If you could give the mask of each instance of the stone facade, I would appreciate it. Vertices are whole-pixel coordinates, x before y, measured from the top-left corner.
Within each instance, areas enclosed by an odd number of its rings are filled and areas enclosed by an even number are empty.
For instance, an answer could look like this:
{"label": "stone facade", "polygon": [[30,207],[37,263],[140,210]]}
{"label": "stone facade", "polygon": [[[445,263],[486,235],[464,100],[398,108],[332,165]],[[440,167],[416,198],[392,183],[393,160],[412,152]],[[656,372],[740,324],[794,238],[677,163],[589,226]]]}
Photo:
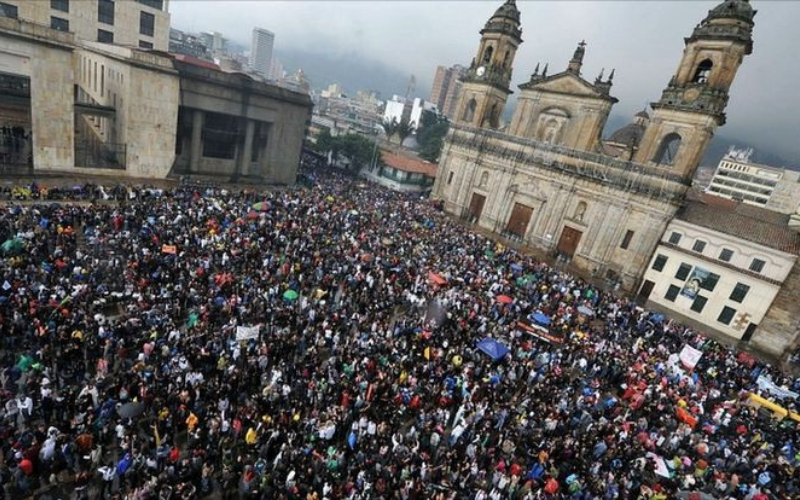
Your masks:
{"label": "stone facade", "polygon": [[[611,156],[600,138],[614,99],[610,94],[613,72],[605,80],[602,74],[592,83],[580,76],[586,44],[581,41],[565,71],[551,76],[536,69],[529,82],[520,86],[522,92],[510,126],[501,131],[496,115],[496,106],[505,104],[514,55],[521,40],[520,18],[514,0],[507,0],[484,26],[478,52],[464,79],[458,116],[445,142],[433,196],[444,201],[446,211],[551,254],[561,254],[587,273],[615,281],[627,289],[634,289],[670,220],[681,206],[697,166],[716,127],[724,122],[724,107],[727,102],[727,90],[744,55],[750,52],[754,11],[745,0],[725,0],[721,6],[711,10],[686,41],[687,47],[676,74],[658,102],[652,104],[654,117],[644,123],[633,162]],[[689,92],[676,99],[678,89]]]}
{"label": "stone facade", "polygon": [[[20,19],[44,26],[51,26],[53,18],[68,22],[68,31],[74,33],[76,40],[99,41],[98,29],[113,34],[113,43],[130,47],[149,48],[161,51],[168,51],[170,16],[168,10],[168,0],[158,1],[117,0],[113,1],[107,0],[113,12],[113,24],[104,21],[112,21],[107,18],[100,19],[98,1],[83,0],[64,2],[68,11],[57,10],[49,0],[2,0],[6,3],[17,6]],[[142,33],[140,22],[142,13],[153,16],[153,35]]]}

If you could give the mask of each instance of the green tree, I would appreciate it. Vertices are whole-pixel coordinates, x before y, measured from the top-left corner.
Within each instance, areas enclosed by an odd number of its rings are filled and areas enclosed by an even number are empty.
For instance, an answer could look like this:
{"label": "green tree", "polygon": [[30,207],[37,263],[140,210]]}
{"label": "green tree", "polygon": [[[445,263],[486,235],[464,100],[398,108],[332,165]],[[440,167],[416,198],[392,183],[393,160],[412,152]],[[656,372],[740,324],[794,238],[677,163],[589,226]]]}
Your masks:
{"label": "green tree", "polygon": [[396,134],[399,139],[399,144],[402,145],[406,138],[407,138],[414,133],[414,124],[409,121],[407,117],[403,117],[397,125]]}
{"label": "green tree", "polygon": [[439,158],[445,137],[449,129],[449,121],[443,116],[438,115],[432,112],[424,111],[420,121],[420,127],[417,133],[417,141],[419,145],[418,155],[427,161],[437,162]]}
{"label": "green tree", "polygon": [[341,148],[340,150],[342,155],[349,159],[351,168],[356,171],[368,165],[371,160],[375,146],[374,142],[367,138],[357,134],[347,134],[338,138]]}

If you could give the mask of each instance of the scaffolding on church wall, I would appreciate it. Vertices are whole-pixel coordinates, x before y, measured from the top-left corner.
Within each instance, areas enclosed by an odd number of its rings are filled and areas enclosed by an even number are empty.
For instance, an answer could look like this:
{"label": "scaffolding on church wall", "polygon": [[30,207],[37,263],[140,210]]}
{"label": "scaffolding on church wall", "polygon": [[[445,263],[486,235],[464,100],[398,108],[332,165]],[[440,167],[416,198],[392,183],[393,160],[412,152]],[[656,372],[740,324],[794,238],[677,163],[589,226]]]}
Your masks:
{"label": "scaffolding on church wall", "polygon": [[[509,161],[515,166],[520,164],[542,167],[555,172],[592,180],[627,192],[671,202],[680,202],[686,193],[682,187],[688,187],[691,183],[683,177],[660,169],[629,161],[624,161],[597,153],[583,151],[461,124],[451,124],[450,145],[477,152],[478,157],[488,154],[499,159]],[[521,147],[517,148],[508,147],[508,143]]]}

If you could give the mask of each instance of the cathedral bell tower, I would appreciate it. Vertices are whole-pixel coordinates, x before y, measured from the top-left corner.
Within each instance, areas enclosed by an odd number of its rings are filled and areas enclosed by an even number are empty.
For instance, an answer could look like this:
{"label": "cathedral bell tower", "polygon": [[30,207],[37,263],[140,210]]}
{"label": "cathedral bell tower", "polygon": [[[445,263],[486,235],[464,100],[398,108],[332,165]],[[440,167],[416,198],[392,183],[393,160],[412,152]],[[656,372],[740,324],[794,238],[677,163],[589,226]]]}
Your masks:
{"label": "cathedral bell tower", "polygon": [[635,161],[669,169],[687,180],[691,179],[716,129],[725,123],[725,110],[729,97],[729,90],[744,56],[752,53],[752,31],[756,12],[747,0],[726,0],[710,11],[704,20],[696,26],[691,36],[685,39],[685,49],[676,73],[672,78],[659,101],[651,104],[654,111],[650,122],[644,133],[636,155]]}
{"label": "cathedral bell tower", "polygon": [[494,129],[498,127],[507,98],[511,94],[510,85],[513,63],[516,52],[521,42],[520,14],[514,0],[507,0],[493,15],[480,32],[481,39],[477,54],[462,80],[463,84],[456,112],[457,121],[462,123],[479,127]]}

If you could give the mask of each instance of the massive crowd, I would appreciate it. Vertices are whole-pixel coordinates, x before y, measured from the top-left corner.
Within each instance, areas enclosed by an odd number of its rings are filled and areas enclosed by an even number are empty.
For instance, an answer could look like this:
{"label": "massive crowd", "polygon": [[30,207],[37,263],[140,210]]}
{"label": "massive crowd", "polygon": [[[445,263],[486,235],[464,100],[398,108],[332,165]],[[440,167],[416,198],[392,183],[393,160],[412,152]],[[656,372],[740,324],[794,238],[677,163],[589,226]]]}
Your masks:
{"label": "massive crowd", "polygon": [[[800,499],[800,435],[794,420],[777,420],[747,403],[751,392],[776,400],[755,381],[768,377],[785,392],[781,405],[793,410],[800,381],[552,267],[477,235],[442,215],[431,203],[331,174],[317,173],[312,186],[270,193],[190,187],[168,189],[79,187],[46,194],[33,185],[37,204],[8,202],[0,213],[0,331],[2,403],[0,471],[3,498],[79,498],[448,499]],[[546,318],[549,342],[517,326],[528,317]],[[703,353],[691,371],[676,358],[686,344]]]}

